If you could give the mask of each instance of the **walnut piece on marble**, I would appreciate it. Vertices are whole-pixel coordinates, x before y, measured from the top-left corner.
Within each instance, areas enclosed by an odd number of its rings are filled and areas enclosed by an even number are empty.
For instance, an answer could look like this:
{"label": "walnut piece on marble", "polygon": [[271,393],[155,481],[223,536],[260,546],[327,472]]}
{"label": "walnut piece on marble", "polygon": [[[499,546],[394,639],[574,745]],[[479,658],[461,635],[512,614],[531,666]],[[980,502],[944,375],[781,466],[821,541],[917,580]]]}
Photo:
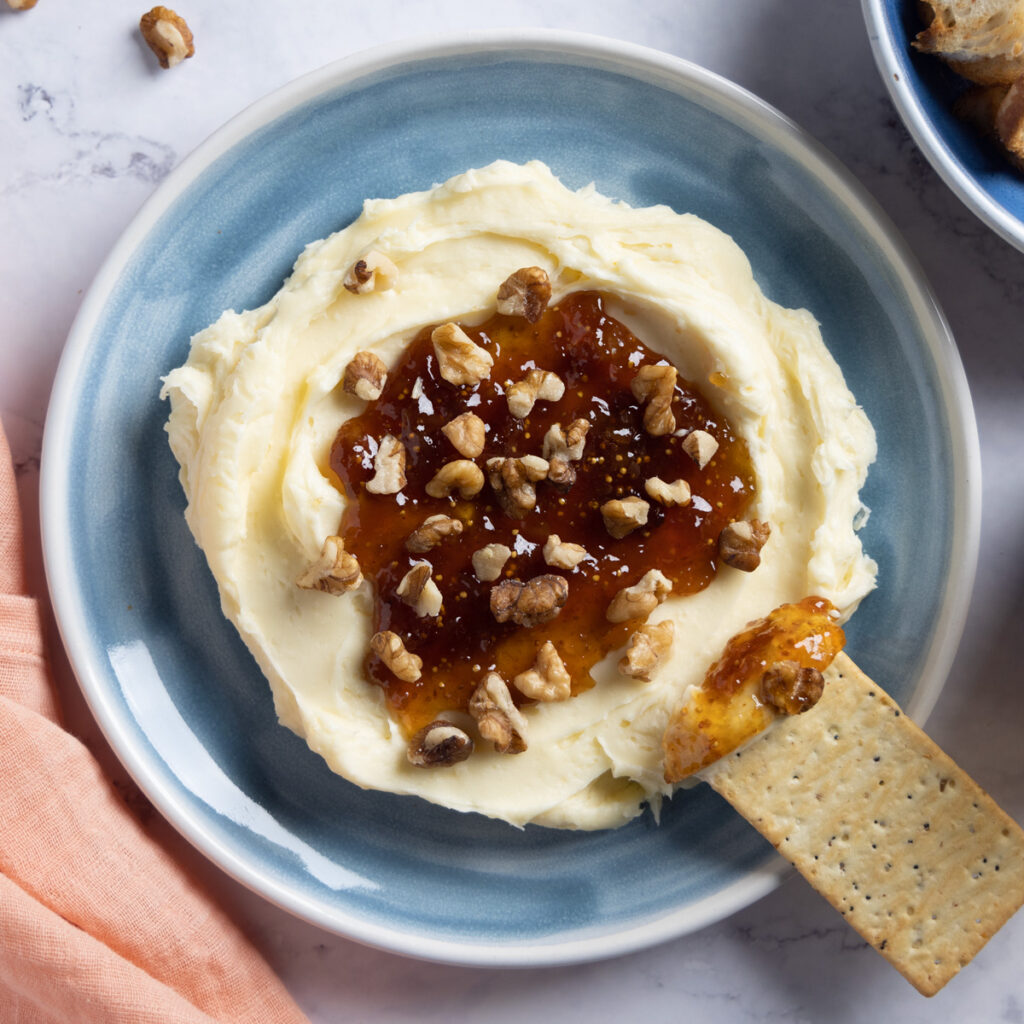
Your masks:
{"label": "walnut piece on marble", "polygon": [[636,496],[631,496],[623,499],[613,499],[601,505],[600,510],[607,531],[614,539],[621,539],[647,522],[650,507],[649,503]]}
{"label": "walnut piece on marble", "polygon": [[442,432],[457,451],[463,456],[470,459],[478,457],[483,451],[485,444],[486,429],[483,419],[471,412],[467,412],[458,416],[442,427]]}
{"label": "walnut piece on marble", "polygon": [[490,593],[490,607],[495,620],[500,623],[511,621],[528,628],[551,621],[558,615],[568,598],[568,584],[564,577],[553,574],[543,574],[524,583],[517,580],[505,580],[495,586]]}
{"label": "walnut piece on marble", "polygon": [[510,384],[505,391],[509,412],[518,419],[523,419],[531,413],[537,401],[558,401],[564,396],[565,384],[555,372],[533,368],[529,370],[520,381]]}
{"label": "walnut piece on marble", "polygon": [[381,440],[374,458],[375,476],[364,485],[369,493],[385,495],[398,493],[407,483],[405,472],[406,453],[401,441],[393,435],[387,434]]}
{"label": "walnut piece on marble", "polygon": [[782,713],[788,715],[800,714],[814,706],[822,696],[824,685],[824,677],[818,669],[802,667],[794,661],[784,660],[771,665],[762,676],[761,689],[764,700]]}
{"label": "walnut piece on marble", "polygon": [[329,536],[324,541],[319,559],[311,565],[297,578],[296,583],[300,588],[317,590],[334,595],[338,595],[357,588],[362,582],[363,577],[358,561],[354,555],[345,551],[343,538],[336,536]]}
{"label": "walnut piece on marble", "polygon": [[528,749],[525,737],[527,723],[525,717],[515,705],[508,687],[501,675],[495,672],[489,672],[477,687],[469,701],[468,712],[476,721],[481,737],[492,742],[497,752],[504,754],[518,754]]}
{"label": "walnut piece on marble", "polygon": [[483,582],[487,582],[495,580],[500,576],[505,564],[511,556],[511,549],[504,545],[496,543],[491,543],[474,552],[471,559],[474,571],[478,579]]}
{"label": "walnut piece on marble", "polygon": [[676,422],[671,407],[677,376],[675,367],[667,365],[645,365],[640,367],[631,383],[631,390],[638,401],[646,403],[643,416],[644,429],[654,437],[672,433],[676,428]]}
{"label": "walnut piece on marble", "polygon": [[423,768],[449,767],[465,760],[473,753],[474,745],[468,734],[450,722],[440,719],[430,723],[415,734],[410,741],[407,748],[407,756],[409,763],[416,767]]}
{"label": "walnut piece on marble", "polygon": [[644,485],[646,493],[653,499],[664,506],[681,506],[689,504],[691,497],[691,488],[685,480],[679,479],[671,483],[667,482],[656,476],[646,479]]}
{"label": "walnut piece on marble", "polygon": [[463,459],[449,462],[442,466],[425,486],[426,493],[433,498],[442,498],[450,496],[453,491],[458,491],[461,498],[468,500],[480,492],[484,484],[484,473],[473,461]]}
{"label": "walnut piece on marble", "polygon": [[549,463],[548,479],[556,489],[563,493],[568,491],[576,481],[576,467],[571,464],[581,460],[590,424],[588,420],[580,418],[571,422],[564,431],[560,423],[553,423],[544,436],[542,455]]}
{"label": "walnut piece on marble", "polygon": [[562,541],[558,534],[550,534],[543,548],[543,556],[546,563],[551,566],[568,570],[573,569],[588,557],[588,553],[582,545]]}
{"label": "walnut piece on marble", "polygon": [[731,522],[720,532],[718,546],[719,556],[725,564],[745,572],[752,572],[761,564],[760,552],[770,535],[771,527],[769,523],[756,520]]}
{"label": "walnut piece on marble", "polygon": [[342,385],[343,391],[366,401],[373,401],[379,398],[386,384],[387,378],[387,367],[377,355],[368,351],[359,351],[347,365],[344,371]]}
{"label": "walnut piece on marble", "polygon": [[192,33],[183,18],[172,9],[161,6],[155,6],[141,17],[139,27],[144,40],[157,58],[161,67],[168,70],[194,55],[194,42]]}
{"label": "walnut piece on marble", "polygon": [[665,600],[672,589],[672,583],[660,570],[652,569],[647,572],[637,583],[618,592],[610,603],[606,613],[608,621],[615,623],[637,618],[645,619],[655,608]]}
{"label": "walnut piece on marble", "polygon": [[450,322],[439,326],[433,330],[431,337],[441,376],[445,380],[457,386],[466,385],[474,386],[489,377],[493,363],[493,358],[487,350],[473,342],[457,324]]}
{"label": "walnut piece on marble", "polygon": [[399,273],[398,269],[392,260],[377,250],[369,250],[348,269],[343,280],[344,287],[354,294],[360,295],[372,292],[389,290],[396,285]]}
{"label": "walnut piece on marble", "polygon": [[525,317],[530,323],[535,323],[542,316],[550,301],[552,290],[548,274],[540,267],[532,266],[517,270],[506,279],[499,288],[497,294],[497,312],[504,315]]}
{"label": "walnut piece on marble", "polygon": [[670,649],[674,638],[674,623],[669,619],[656,624],[646,623],[631,635],[625,655],[618,661],[618,669],[621,674],[646,681],[650,681]]}
{"label": "walnut piece on marble", "polygon": [[402,579],[396,589],[397,596],[421,617],[436,617],[441,611],[443,600],[441,592],[432,577],[433,568],[429,562],[421,561],[412,566]]}
{"label": "walnut piece on marble", "polygon": [[488,478],[499,504],[505,513],[512,518],[524,518],[536,505],[536,483],[547,476],[549,465],[547,461],[537,456],[529,455],[520,458],[512,457],[496,457],[487,460]]}
{"label": "walnut piece on marble", "polygon": [[539,650],[533,667],[515,676],[513,682],[516,688],[526,697],[543,702],[567,701],[571,696],[571,677],[552,641],[546,641]]}
{"label": "walnut piece on marble", "polygon": [[405,682],[414,682],[420,678],[422,673],[422,659],[406,649],[403,639],[397,634],[391,631],[383,631],[374,634],[370,640],[370,649],[397,678]]}
{"label": "walnut piece on marble", "polygon": [[693,430],[686,434],[682,442],[682,449],[697,465],[702,470],[714,456],[718,449],[719,443],[711,434],[703,430]]}
{"label": "walnut piece on marble", "polygon": [[406,549],[412,553],[421,554],[431,550],[448,537],[455,537],[461,534],[464,528],[462,521],[442,514],[430,516],[408,536],[405,542]]}

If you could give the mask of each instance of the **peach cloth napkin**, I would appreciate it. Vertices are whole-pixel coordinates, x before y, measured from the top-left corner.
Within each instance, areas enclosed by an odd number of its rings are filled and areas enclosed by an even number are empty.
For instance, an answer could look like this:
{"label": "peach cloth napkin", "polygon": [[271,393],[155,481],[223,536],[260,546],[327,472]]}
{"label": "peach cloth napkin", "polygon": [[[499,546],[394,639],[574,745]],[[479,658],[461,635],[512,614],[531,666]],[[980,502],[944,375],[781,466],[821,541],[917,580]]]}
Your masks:
{"label": "peach cloth napkin", "polygon": [[59,725],[59,709],[48,672],[37,602],[25,594],[20,514],[8,444],[0,425],[0,1021],[7,1024],[207,1024],[224,1021],[251,1024],[300,1024],[307,1021],[253,945],[180,865],[144,831],[86,747]]}

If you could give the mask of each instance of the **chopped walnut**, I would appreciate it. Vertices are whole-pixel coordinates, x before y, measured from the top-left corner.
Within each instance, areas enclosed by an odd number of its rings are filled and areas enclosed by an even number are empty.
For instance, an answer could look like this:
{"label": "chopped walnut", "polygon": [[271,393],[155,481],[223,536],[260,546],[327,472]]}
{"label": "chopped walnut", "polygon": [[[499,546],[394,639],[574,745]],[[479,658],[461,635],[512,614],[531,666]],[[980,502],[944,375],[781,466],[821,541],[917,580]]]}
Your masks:
{"label": "chopped walnut", "polygon": [[541,267],[532,266],[517,270],[504,281],[497,292],[497,312],[505,315],[525,317],[530,323],[535,323],[543,314],[550,300],[552,291],[548,275]]}
{"label": "chopped walnut", "polygon": [[445,515],[432,515],[423,521],[421,525],[409,535],[405,542],[405,546],[408,551],[419,554],[424,553],[434,548],[446,538],[460,535],[464,527],[462,521]]}
{"label": "chopped walnut", "polygon": [[552,642],[546,641],[539,650],[533,668],[515,676],[513,682],[516,687],[524,696],[538,701],[551,702],[568,700],[571,696],[571,677]]}
{"label": "chopped walnut", "polygon": [[613,538],[621,539],[639,527],[646,524],[650,507],[649,503],[638,497],[633,496],[623,499],[614,499],[604,503],[600,508],[606,529]]}
{"label": "chopped walnut", "polygon": [[761,689],[764,700],[783,714],[792,715],[802,713],[815,705],[823,694],[824,678],[821,672],[813,668],[805,668],[792,661],[786,660],[774,664],[765,671],[761,681]]}
{"label": "chopped walnut", "polygon": [[472,556],[472,563],[474,571],[478,579],[483,582],[492,581],[499,577],[505,564],[512,554],[511,549],[502,544],[492,543],[474,552]]}
{"label": "chopped walnut", "polygon": [[771,532],[770,524],[756,520],[731,522],[720,533],[718,545],[719,556],[725,564],[745,572],[752,572],[761,564],[760,551],[766,542]]}
{"label": "chopped walnut", "polygon": [[529,415],[537,401],[558,401],[564,396],[565,384],[558,375],[551,371],[536,369],[530,369],[523,379],[510,385],[506,391],[506,395],[509,411],[514,417],[521,419]]}
{"label": "chopped walnut", "polygon": [[674,636],[674,623],[669,619],[656,624],[646,623],[631,635],[626,653],[618,663],[619,673],[649,682],[670,649]]}
{"label": "chopped walnut", "polygon": [[569,570],[573,569],[589,556],[584,546],[575,543],[563,542],[557,534],[550,534],[543,548],[543,556],[546,563],[551,566]]}
{"label": "chopped walnut", "polygon": [[392,435],[388,434],[381,439],[374,460],[375,476],[365,484],[366,490],[374,494],[395,494],[402,490],[407,481],[405,473],[406,453],[400,441]]}
{"label": "chopped walnut", "polygon": [[442,427],[442,432],[457,451],[466,458],[475,458],[481,454],[485,445],[485,425],[483,420],[474,413],[468,412],[460,415]]}
{"label": "chopped walnut", "polygon": [[643,419],[645,431],[653,436],[659,436],[671,433],[676,429],[676,422],[671,407],[677,376],[676,367],[665,365],[645,365],[640,368],[631,383],[631,390],[639,402],[646,402]]}
{"label": "chopped walnut", "polygon": [[432,722],[417,732],[410,741],[407,748],[407,758],[412,765],[422,768],[447,767],[465,760],[472,754],[474,746],[472,739],[462,730],[448,721],[440,719]]}
{"label": "chopped walnut", "polygon": [[345,551],[343,538],[336,536],[330,536],[324,541],[319,559],[310,566],[297,578],[296,583],[300,588],[317,590],[331,594],[338,595],[356,588],[361,584],[363,577],[359,564],[355,556]]}
{"label": "chopped walnut", "polygon": [[526,583],[516,580],[506,580],[493,587],[490,594],[490,608],[495,619],[500,623],[511,621],[528,628],[551,621],[557,616],[568,598],[568,584],[564,577],[553,574],[545,574],[535,577]]}
{"label": "chopped walnut", "polygon": [[510,457],[504,458],[498,457],[487,459],[488,478],[496,497],[504,512],[512,518],[522,518],[536,506],[536,482],[545,478],[549,469],[549,462],[537,456],[528,455],[520,458]]}
{"label": "chopped walnut", "polygon": [[553,423],[545,435],[543,443],[543,457],[549,461],[548,480],[560,491],[564,492],[569,490],[576,481],[576,469],[571,463],[581,459],[590,425],[589,421],[581,418],[573,421],[564,432],[560,423]]}
{"label": "chopped walnut", "polygon": [[344,288],[355,294],[364,294],[369,292],[390,290],[397,283],[398,269],[391,259],[376,250],[370,250],[349,268],[343,280]]}
{"label": "chopped walnut", "polygon": [[429,562],[422,561],[415,564],[404,576],[396,589],[397,596],[421,617],[435,617],[440,613],[443,601],[441,592],[432,578],[433,569]]}
{"label": "chopped walnut", "polygon": [[656,476],[646,479],[645,484],[645,492],[656,501],[665,506],[679,506],[688,504],[691,499],[691,490],[689,484],[684,479],[679,479],[671,483],[667,482]]}
{"label": "chopped walnut", "polygon": [[463,499],[469,499],[479,493],[484,484],[484,476],[482,470],[471,460],[454,460],[441,467],[425,487],[426,492],[430,497],[441,498],[450,496],[453,491],[457,490]]}
{"label": "chopped walnut", "polygon": [[719,443],[711,434],[703,430],[694,430],[687,433],[682,442],[682,448],[691,459],[703,470],[718,450]]}
{"label": "chopped walnut", "polygon": [[455,385],[478,385],[482,379],[489,378],[494,359],[487,350],[473,342],[459,326],[453,323],[446,323],[434,329],[431,337],[441,376],[447,381]]}
{"label": "chopped walnut", "polygon": [[345,368],[342,385],[345,392],[367,401],[373,401],[380,397],[387,380],[387,367],[377,355],[368,351],[359,351]]}
{"label": "chopped walnut", "polygon": [[405,682],[414,682],[421,677],[422,659],[407,650],[401,637],[391,631],[384,631],[373,634],[370,641],[370,649],[397,678]]}
{"label": "chopped walnut", "polygon": [[665,600],[672,589],[672,582],[657,569],[651,569],[637,583],[618,592],[610,603],[606,613],[608,621],[615,623],[637,618],[645,618],[660,604]]}
{"label": "chopped walnut", "polygon": [[194,55],[194,43],[191,31],[183,18],[171,9],[161,6],[156,6],[140,18],[139,28],[144,40],[158,59],[160,66],[165,69],[173,67]]}
{"label": "chopped walnut", "polygon": [[36,4],[38,0],[7,0],[7,4],[11,9],[21,11],[33,8]]}
{"label": "chopped walnut", "polygon": [[497,672],[489,672],[477,687],[469,701],[468,712],[476,721],[481,737],[492,742],[499,753],[516,755],[526,750],[527,744],[525,739],[526,719],[515,705],[505,680]]}

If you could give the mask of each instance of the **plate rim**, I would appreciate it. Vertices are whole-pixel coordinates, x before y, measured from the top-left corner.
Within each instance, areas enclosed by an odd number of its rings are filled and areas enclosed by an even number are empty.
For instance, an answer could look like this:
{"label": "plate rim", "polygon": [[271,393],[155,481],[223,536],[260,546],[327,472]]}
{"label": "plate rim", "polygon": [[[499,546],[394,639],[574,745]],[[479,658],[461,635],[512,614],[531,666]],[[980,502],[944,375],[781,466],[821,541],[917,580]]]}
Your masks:
{"label": "plate rim", "polygon": [[973,214],[1006,242],[1020,251],[1024,251],[1024,218],[1015,215],[999,202],[969,174],[933,123],[916,92],[909,84],[904,66],[900,61],[896,37],[885,11],[885,0],[861,0],[863,13],[868,29],[868,38],[879,73],[906,129],[931,166],[947,186]]}
{"label": "plate rim", "polygon": [[381,45],[349,55],[299,77],[255,101],[218,128],[173,170],[131,219],[99,269],[72,324],[54,379],[43,437],[40,490],[40,516],[46,577],[59,633],[81,691],[107,742],[135,782],[176,830],[220,869],[270,902],[308,922],[355,941],[419,959],[469,966],[536,966],[581,963],[629,953],[708,926],[753,903],[777,887],[793,870],[779,857],[712,894],[656,917],[589,935],[558,940],[485,943],[469,938],[436,938],[367,920],[344,910],[322,906],[295,888],[269,878],[206,829],[203,822],[149,770],[150,760],[119,729],[110,693],[89,654],[88,630],[75,597],[69,536],[65,528],[68,482],[66,467],[78,380],[106,302],[133,253],[172,204],[220,157],[259,128],[322,94],[381,71],[440,57],[516,53],[596,64],[658,86],[696,88],[750,118],[759,117],[774,146],[803,164],[867,231],[895,275],[927,343],[935,368],[953,450],[954,479],[964,482],[953,497],[953,540],[945,597],[936,618],[932,645],[907,712],[922,723],[935,703],[953,661],[966,620],[977,563],[980,534],[980,451],[975,416],[963,367],[950,330],[921,269],[897,230],[865,188],[817,141],[780,112],[744,88],[688,60],[646,47],[585,33],[550,29],[499,29],[447,37],[422,37]]}

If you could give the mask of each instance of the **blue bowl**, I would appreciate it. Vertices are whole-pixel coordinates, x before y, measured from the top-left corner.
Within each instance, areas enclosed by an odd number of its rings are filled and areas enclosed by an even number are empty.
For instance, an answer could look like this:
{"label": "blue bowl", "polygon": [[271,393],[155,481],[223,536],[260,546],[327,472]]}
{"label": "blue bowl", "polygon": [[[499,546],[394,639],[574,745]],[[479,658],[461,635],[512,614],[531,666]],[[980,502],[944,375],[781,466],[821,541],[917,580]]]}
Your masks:
{"label": "blue bowl", "polygon": [[996,142],[983,137],[977,130],[953,114],[953,104],[970,84],[951,70],[938,57],[919,54],[910,43],[923,27],[914,0],[861,0],[869,37],[880,73],[901,118],[924,155],[947,185],[980,219],[1012,245],[1024,251],[1024,172],[1014,169]]}
{"label": "blue bowl", "polygon": [[979,507],[977,436],[963,372],[947,328],[918,271],[886,220],[847,174],[810,139],[757,98],[693,65],[651,51],[573,34],[534,32],[392,47],[335,63],[275,93],[223,128],[166,180],[123,236],[98,276],[73,327],[56,381],[45,435],[42,492],[46,566],[60,628],[84,693],[106,736],[144,791],[180,831],[226,871],[279,905],[338,933],[407,954],[453,962],[500,965],[565,963],[621,953],[700,927],[751,902],[774,886],[786,868],[773,850],[706,786],[677,794],[657,824],[648,813],[618,831],[585,834],[512,826],[349,785],[275,720],[269,687],[219,608],[216,586],[183,521],[184,500],[163,429],[168,409],[158,398],[159,378],[187,356],[189,337],[228,307],[255,307],[273,296],[304,244],[342,227],[358,214],[363,197],[399,195],[496,159],[543,159],[571,187],[594,181],[603,193],[639,205],[661,203],[705,217],[737,238],[772,300],[810,308],[878,432],[880,454],[864,495],[874,512],[862,536],[880,565],[879,585],[849,625],[849,652],[920,719],[930,709],[944,680],[962,628],[977,555]]}

